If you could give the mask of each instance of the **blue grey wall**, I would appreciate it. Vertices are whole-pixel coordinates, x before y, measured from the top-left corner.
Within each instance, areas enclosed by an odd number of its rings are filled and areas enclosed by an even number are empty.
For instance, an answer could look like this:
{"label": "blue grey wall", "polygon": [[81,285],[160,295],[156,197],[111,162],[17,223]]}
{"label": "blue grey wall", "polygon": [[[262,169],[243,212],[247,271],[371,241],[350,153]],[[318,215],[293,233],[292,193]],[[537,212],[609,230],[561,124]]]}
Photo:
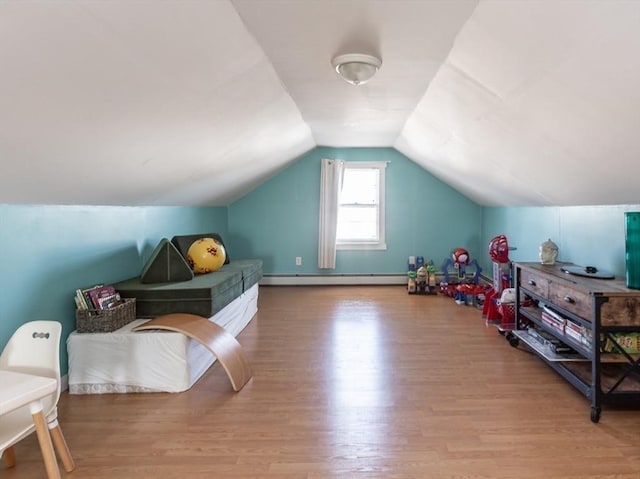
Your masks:
{"label": "blue grey wall", "polygon": [[[76,289],[99,283],[110,283],[138,275],[160,239],[178,234],[220,231],[224,238],[227,233],[226,208],[135,207],[69,206],[44,206],[0,205],[0,329],[0,351],[18,326],[31,319],[54,319],[63,323],[63,339],[75,328],[75,306],[73,298]],[[63,374],[67,371],[66,345],[62,342],[61,355]]]}
{"label": "blue grey wall", "polygon": [[[558,260],[574,263],[583,266],[595,266],[600,269],[607,270],[623,279],[625,275],[625,234],[624,213],[628,211],[640,211],[640,205],[556,207],[483,208],[482,244],[488,245],[491,238],[499,234],[506,234],[509,244],[518,248],[510,253],[510,259],[514,261],[539,261],[539,245],[549,238],[559,246]],[[484,254],[485,260],[489,263],[488,254]]]}
{"label": "blue grey wall", "polygon": [[[390,148],[317,148],[300,158],[274,177],[229,206],[229,242],[245,257],[263,258],[265,275],[375,274],[406,274],[408,255],[422,255],[427,260],[432,258],[438,267],[456,246],[466,247],[473,256],[485,251],[481,241],[481,207],[437,179],[400,153]],[[386,237],[388,249],[384,251],[338,250],[335,270],[321,270],[317,269],[319,193],[320,189],[320,161],[323,157],[352,161],[389,161],[386,176]],[[295,256],[302,256],[302,266],[295,266]]]}
{"label": "blue grey wall", "polygon": [[[265,275],[328,274],[325,270],[317,270],[317,246],[320,158],[338,158],[350,161],[390,161],[387,171],[387,251],[338,251],[338,268],[330,274],[405,274],[407,256],[422,255],[440,266],[454,247],[465,246],[482,264],[487,275],[492,275],[486,245],[496,234],[506,234],[516,250],[511,252],[511,259],[517,261],[538,261],[538,246],[549,237],[559,245],[559,260],[606,269],[624,277],[624,211],[640,211],[640,205],[530,208],[482,208],[441,182],[393,149],[345,149],[317,148],[303,156],[244,197],[225,208],[59,206],[0,205],[0,350],[18,325],[32,319],[50,318],[62,321],[65,338],[75,327],[73,294],[77,288],[99,283],[110,283],[138,275],[160,239],[176,235],[217,231],[224,237],[231,258],[258,257],[264,260]],[[61,347],[63,372],[67,372],[65,343]],[[295,266],[295,256],[303,257],[303,266]]]}

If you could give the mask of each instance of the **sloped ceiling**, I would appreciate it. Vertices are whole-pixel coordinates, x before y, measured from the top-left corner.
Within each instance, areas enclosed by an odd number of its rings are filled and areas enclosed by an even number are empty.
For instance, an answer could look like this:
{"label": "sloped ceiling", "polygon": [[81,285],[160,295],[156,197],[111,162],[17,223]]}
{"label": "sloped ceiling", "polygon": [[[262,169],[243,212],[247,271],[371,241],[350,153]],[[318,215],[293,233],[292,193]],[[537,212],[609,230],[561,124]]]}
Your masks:
{"label": "sloped ceiling", "polygon": [[[638,203],[640,139],[635,123],[640,105],[640,1],[480,0],[118,0],[34,1],[0,0],[0,204],[226,205],[316,146],[393,147],[481,205],[573,205]],[[379,73],[368,84],[355,87],[343,82],[330,67],[332,56],[352,52],[378,54],[384,63]]]}

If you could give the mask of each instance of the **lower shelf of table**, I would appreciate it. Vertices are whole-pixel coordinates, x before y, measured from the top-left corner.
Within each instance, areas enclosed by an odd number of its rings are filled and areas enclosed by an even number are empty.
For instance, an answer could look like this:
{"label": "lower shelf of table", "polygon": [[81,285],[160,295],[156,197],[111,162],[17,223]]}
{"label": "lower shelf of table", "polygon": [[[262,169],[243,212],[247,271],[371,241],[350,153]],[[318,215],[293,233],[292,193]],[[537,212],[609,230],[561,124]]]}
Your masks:
{"label": "lower shelf of table", "polygon": [[541,344],[529,335],[526,330],[514,330],[512,333],[538,354],[543,357],[548,361],[553,362],[585,362],[591,364],[590,360],[581,355],[576,353],[566,354],[557,354],[552,351]]}
{"label": "lower shelf of table", "polygon": [[[600,366],[600,378],[601,388],[604,393],[610,392],[620,379],[625,370],[625,365],[618,363],[602,363]],[[640,376],[636,373],[632,372],[624,378],[616,388],[615,391],[620,393],[629,392],[640,393]],[[563,365],[574,374],[578,376],[588,383],[592,382],[592,367],[591,363],[572,363]],[[640,396],[637,398],[640,400]]]}
{"label": "lower shelf of table", "polygon": [[[513,331],[512,334],[522,341],[531,349],[543,358],[559,372],[583,391],[593,383],[592,376],[593,366],[592,361],[578,354],[556,354],[551,351],[529,336],[526,331]],[[615,387],[615,393],[640,393],[640,371],[635,371],[630,363],[622,361],[621,355],[603,355],[599,366],[601,391],[606,394]]]}

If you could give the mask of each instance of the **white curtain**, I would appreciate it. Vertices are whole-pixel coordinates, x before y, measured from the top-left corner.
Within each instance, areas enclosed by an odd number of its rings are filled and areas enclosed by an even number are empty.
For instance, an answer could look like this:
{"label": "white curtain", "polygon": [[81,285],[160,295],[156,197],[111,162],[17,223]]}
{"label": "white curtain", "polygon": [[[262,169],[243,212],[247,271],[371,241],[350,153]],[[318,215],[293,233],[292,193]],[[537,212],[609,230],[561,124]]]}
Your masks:
{"label": "white curtain", "polygon": [[321,166],[320,202],[319,215],[319,234],[318,269],[334,269],[336,261],[336,243],[337,221],[339,201],[339,197],[342,181],[344,162],[340,160],[321,159]]}

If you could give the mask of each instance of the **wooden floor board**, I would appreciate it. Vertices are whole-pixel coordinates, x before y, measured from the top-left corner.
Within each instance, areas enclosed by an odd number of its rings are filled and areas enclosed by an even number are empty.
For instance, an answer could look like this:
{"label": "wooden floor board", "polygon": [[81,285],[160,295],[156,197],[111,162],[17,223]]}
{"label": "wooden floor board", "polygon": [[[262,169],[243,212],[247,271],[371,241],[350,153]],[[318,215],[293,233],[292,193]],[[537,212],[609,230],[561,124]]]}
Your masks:
{"label": "wooden floor board", "polygon": [[[486,325],[478,309],[458,305],[447,297],[410,295],[400,286],[340,287],[261,287],[258,315],[238,337],[250,361],[255,375],[239,393],[234,392],[221,365],[216,363],[190,391],[177,394],[128,394],[73,396],[63,393],[59,407],[60,422],[77,466],[75,472],[61,476],[88,479],[171,479],[194,478],[266,479],[385,478],[553,479],[640,478],[640,411],[604,408],[599,425],[590,422],[588,401],[539,359],[521,348],[512,348],[496,329]],[[35,478],[45,476],[36,439],[33,435],[16,446],[17,466],[11,470],[0,468],[0,478]]]}

